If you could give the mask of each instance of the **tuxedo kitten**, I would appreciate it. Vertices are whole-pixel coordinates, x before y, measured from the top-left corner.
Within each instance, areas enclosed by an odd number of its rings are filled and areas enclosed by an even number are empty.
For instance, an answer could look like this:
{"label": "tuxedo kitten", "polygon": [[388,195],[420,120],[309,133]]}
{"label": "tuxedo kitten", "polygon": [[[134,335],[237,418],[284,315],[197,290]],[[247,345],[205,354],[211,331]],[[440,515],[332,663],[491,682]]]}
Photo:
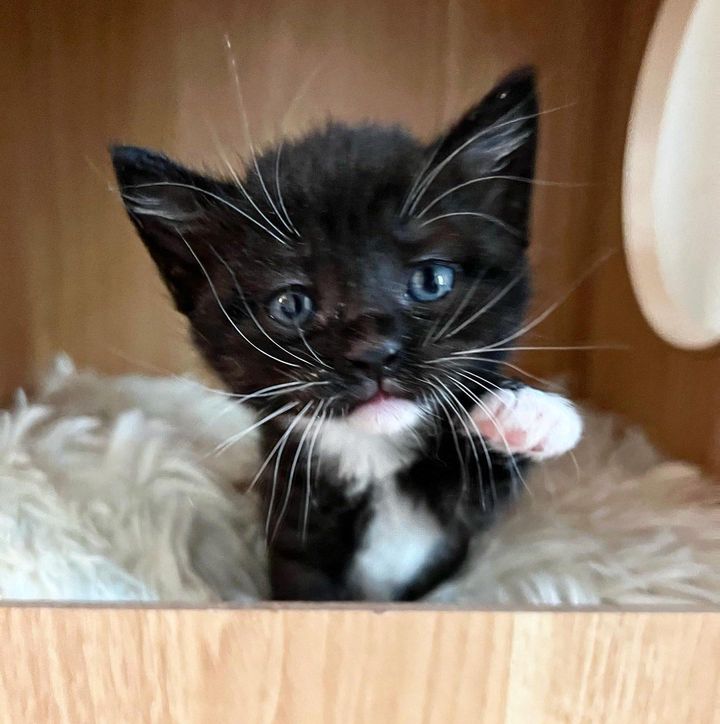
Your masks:
{"label": "tuxedo kitten", "polygon": [[128,213],[167,285],[177,307],[188,318],[195,343],[231,392],[256,409],[263,434],[264,462],[257,476],[266,515],[273,595],[276,599],[339,600],[412,600],[422,595],[461,566],[471,536],[488,525],[501,507],[517,494],[527,460],[557,454],[573,446],[580,435],[580,418],[567,400],[509,381],[502,366],[522,329],[529,293],[527,247],[538,113],[533,73],[525,69],[510,75],[428,147],[397,126],[333,124],[264,152],[245,170],[223,179],[189,170],[160,154],[135,147],[114,147],[113,161]]}

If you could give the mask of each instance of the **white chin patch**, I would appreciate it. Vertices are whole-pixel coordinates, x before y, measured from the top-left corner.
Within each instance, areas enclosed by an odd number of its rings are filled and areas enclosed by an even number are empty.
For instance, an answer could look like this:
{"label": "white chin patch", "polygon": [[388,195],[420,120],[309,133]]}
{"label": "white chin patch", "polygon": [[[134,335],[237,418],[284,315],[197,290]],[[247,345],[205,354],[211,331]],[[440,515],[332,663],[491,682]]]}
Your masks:
{"label": "white chin patch", "polygon": [[417,424],[421,416],[421,408],[414,402],[399,398],[386,398],[381,400],[369,402],[358,407],[346,418],[350,426],[367,433],[386,435],[390,435],[405,431]]}

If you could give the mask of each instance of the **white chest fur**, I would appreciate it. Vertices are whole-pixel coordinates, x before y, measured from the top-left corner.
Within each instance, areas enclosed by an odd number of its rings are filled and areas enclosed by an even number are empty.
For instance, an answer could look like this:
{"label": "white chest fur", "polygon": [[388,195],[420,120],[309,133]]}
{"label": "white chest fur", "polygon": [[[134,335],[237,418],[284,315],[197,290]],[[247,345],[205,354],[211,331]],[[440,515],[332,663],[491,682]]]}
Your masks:
{"label": "white chest fur", "polygon": [[411,431],[406,431],[391,435],[375,434],[357,429],[353,424],[343,420],[324,423],[317,440],[317,453],[322,459],[335,462],[338,466],[339,476],[350,483],[349,493],[358,493],[364,491],[371,483],[392,478],[397,471],[409,465],[419,453]]}
{"label": "white chest fur", "polygon": [[443,540],[443,532],[435,519],[426,509],[398,491],[394,480],[386,480],[374,489],[373,512],[372,518],[351,569],[350,582],[368,598],[374,600],[389,600],[395,598],[400,590],[413,581],[420,571],[432,560]]}
{"label": "white chest fur", "polygon": [[389,600],[396,596],[399,590],[412,581],[432,558],[443,540],[443,532],[435,519],[424,506],[399,491],[396,482],[396,474],[413,462],[419,453],[412,431],[389,435],[368,434],[342,421],[324,425],[318,439],[318,452],[322,459],[336,462],[341,479],[348,485],[347,493],[351,495],[369,491],[371,495],[372,516],[350,570],[350,583],[368,598],[375,600]]}

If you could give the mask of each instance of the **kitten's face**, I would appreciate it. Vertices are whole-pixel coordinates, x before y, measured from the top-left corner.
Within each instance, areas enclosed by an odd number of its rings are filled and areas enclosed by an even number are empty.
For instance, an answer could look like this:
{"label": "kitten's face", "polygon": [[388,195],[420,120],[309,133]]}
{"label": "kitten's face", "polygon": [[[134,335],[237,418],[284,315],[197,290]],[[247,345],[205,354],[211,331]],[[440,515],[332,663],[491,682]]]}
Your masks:
{"label": "kitten's face", "polygon": [[387,434],[415,424],[424,410],[442,410],[487,392],[473,375],[491,379],[510,338],[521,325],[527,296],[525,248],[535,147],[536,105],[532,75],[524,71],[508,78],[433,145],[427,148],[400,129],[375,126],[349,127],[336,124],[262,155],[243,177],[220,181],[190,171],[157,154],[134,148],[115,148],[112,156],[128,210],[181,311],[188,316],[196,343],[233,392],[257,396],[247,400],[259,408],[303,410],[307,416],[345,416],[352,425]]}

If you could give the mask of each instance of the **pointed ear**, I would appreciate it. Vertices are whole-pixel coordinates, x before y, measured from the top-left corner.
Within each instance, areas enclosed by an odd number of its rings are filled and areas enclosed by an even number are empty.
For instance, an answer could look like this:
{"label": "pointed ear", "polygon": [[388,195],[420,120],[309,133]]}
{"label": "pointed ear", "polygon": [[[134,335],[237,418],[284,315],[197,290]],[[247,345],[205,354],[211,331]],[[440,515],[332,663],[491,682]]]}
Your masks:
{"label": "pointed ear", "polygon": [[[432,161],[415,195],[416,200],[411,207],[414,213],[426,217],[457,209],[481,212],[501,219],[524,235],[527,228],[536,154],[538,105],[534,71],[530,68],[522,68],[505,77],[477,104],[469,110],[431,146],[430,153]],[[494,177],[512,177],[522,181]]]}
{"label": "pointed ear", "polygon": [[192,311],[199,284],[208,284],[198,260],[207,256],[197,232],[206,225],[209,212],[218,205],[212,199],[220,193],[217,182],[183,167],[162,154],[146,149],[129,146],[113,146],[110,150],[113,164],[125,208],[138,233],[156,264],[180,311],[186,314]]}

